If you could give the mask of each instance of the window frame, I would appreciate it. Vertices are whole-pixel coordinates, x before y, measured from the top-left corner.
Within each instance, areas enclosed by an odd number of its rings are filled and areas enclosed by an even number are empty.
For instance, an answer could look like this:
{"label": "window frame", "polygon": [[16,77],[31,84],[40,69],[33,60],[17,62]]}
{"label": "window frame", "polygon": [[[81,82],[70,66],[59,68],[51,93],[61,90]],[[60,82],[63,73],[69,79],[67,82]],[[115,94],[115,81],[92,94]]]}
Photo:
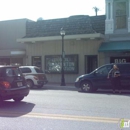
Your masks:
{"label": "window frame", "polygon": [[[114,17],[115,21],[114,19],[115,23],[114,21],[115,30],[124,30],[128,28],[128,23],[127,25],[128,19],[128,2],[125,0],[119,0],[114,2],[114,8],[115,6],[114,11]],[[121,17],[126,16],[126,24],[125,22],[126,26],[125,28],[117,28],[117,18],[116,11],[117,3],[121,3],[119,2],[125,2],[126,4],[126,15],[121,15]]]}
{"label": "window frame", "polygon": [[[60,65],[58,64],[61,64],[61,55],[45,55],[45,71],[46,69],[49,73],[47,74],[61,74],[61,72],[60,68],[61,69]],[[79,58],[78,54],[69,54],[71,55],[66,55],[65,58],[68,57],[69,59],[69,57],[73,59],[74,57],[76,61],[75,62],[71,61],[71,62],[75,63],[74,67],[74,71],[68,71],[64,70],[64,73],[67,74],[78,74],[79,72]],[[53,60],[53,58],[58,58],[57,64],[58,62],[56,70],[57,69],[59,69],[60,71],[49,71],[48,66],[47,60],[49,60],[47,59]],[[67,67],[68,66],[65,66],[65,70]]]}

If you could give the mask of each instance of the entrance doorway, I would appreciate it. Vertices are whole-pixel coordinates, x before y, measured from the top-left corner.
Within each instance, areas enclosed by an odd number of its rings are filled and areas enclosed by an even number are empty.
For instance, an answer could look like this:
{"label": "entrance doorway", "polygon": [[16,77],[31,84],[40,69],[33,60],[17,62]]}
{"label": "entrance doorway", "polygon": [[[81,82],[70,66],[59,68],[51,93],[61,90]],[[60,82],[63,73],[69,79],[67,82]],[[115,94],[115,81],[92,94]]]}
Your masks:
{"label": "entrance doorway", "polygon": [[97,55],[89,55],[85,56],[85,73],[89,73],[96,69],[98,65],[98,60]]}

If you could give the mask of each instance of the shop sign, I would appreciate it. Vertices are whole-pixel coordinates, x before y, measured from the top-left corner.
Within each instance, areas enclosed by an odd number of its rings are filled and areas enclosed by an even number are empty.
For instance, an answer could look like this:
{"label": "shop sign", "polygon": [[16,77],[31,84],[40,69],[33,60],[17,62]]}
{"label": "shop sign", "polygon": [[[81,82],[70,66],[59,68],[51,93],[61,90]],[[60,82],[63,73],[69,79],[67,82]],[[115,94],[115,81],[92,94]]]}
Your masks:
{"label": "shop sign", "polygon": [[125,63],[130,62],[130,57],[111,57],[110,59],[110,63]]}
{"label": "shop sign", "polygon": [[115,63],[126,63],[126,59],[115,59]]}

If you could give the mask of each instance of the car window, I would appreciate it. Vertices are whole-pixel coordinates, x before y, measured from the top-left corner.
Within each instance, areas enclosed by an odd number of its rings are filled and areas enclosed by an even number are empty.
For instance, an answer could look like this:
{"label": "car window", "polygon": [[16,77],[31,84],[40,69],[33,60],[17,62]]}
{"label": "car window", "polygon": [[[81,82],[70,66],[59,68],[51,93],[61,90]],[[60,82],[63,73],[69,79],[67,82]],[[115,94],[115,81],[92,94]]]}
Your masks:
{"label": "car window", "polygon": [[37,73],[43,73],[43,71],[39,68],[34,68]]}
{"label": "car window", "polygon": [[29,68],[20,68],[21,72],[24,73],[31,73],[31,69]]}
{"label": "car window", "polygon": [[20,68],[6,68],[5,70],[6,76],[21,76],[22,75],[19,69]]}
{"label": "car window", "polygon": [[96,73],[98,75],[106,75],[104,76],[108,75],[109,72],[112,68],[112,66],[108,65],[103,67],[102,67],[97,70]]}

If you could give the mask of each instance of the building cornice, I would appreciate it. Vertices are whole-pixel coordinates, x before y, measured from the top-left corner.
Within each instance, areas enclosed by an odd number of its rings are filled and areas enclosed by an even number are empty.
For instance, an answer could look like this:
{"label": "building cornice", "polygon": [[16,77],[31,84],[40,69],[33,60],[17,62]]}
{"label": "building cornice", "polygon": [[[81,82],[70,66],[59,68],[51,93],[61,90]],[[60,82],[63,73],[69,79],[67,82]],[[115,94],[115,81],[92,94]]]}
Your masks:
{"label": "building cornice", "polygon": [[[61,36],[49,36],[47,37],[40,37],[26,38],[17,39],[17,42],[20,43],[31,43],[29,42],[33,43],[37,42],[48,41],[61,40]],[[104,35],[99,33],[96,33],[92,34],[85,34],[71,35],[66,35],[64,39],[67,40],[75,39],[75,40],[79,39],[77,40],[82,39],[94,39],[99,38],[104,39]]]}

